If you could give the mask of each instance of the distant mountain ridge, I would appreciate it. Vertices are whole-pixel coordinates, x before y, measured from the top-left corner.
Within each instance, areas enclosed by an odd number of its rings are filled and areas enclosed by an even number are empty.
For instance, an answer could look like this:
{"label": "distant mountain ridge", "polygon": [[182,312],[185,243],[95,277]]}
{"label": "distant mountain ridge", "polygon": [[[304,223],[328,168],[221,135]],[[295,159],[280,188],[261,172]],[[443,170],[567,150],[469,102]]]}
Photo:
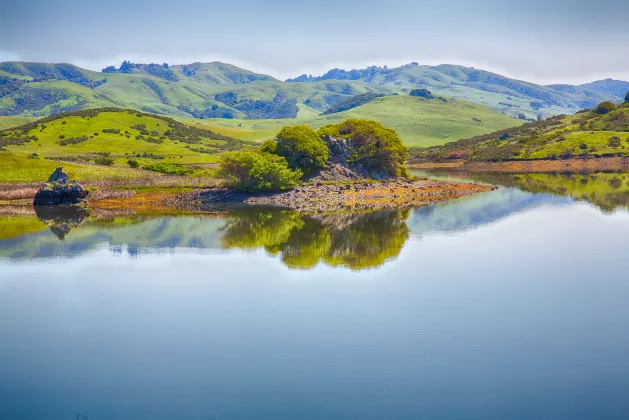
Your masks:
{"label": "distant mountain ridge", "polygon": [[[380,86],[394,86],[404,92],[417,87],[423,87],[447,96],[483,104],[496,111],[518,116],[522,111],[528,118],[531,113],[541,113],[543,117],[566,113],[573,113],[584,108],[590,108],[605,100],[621,102],[629,89],[629,82],[614,81],[610,79],[577,86],[569,85],[555,85],[545,86],[513,79],[494,73],[469,67],[447,64],[435,66],[420,65],[414,62],[403,66],[393,68],[372,66],[362,69],[345,70],[337,68],[328,71],[321,76],[303,75],[293,79],[287,79],[286,83],[308,83],[335,80],[359,81]],[[496,93],[502,97],[495,97]]]}
{"label": "distant mountain ridge", "polygon": [[493,73],[468,67],[453,65],[425,66],[414,63],[395,68],[377,67],[355,70],[333,69],[319,77],[303,76],[283,82],[268,75],[257,73],[228,64],[218,62],[175,65],[133,63],[125,60],[119,67],[109,66],[101,72],[86,70],[71,64],[59,64],[20,62],[0,62],[0,116],[40,117],[77,110],[102,107],[118,107],[172,116],[204,118],[267,119],[294,119],[301,108],[314,113],[322,113],[359,95],[369,94],[378,95],[405,94],[416,88],[426,88],[439,95],[480,104],[498,113],[529,120],[561,114],[571,114],[583,108],[590,108],[603,101],[620,102],[624,97],[623,89],[629,90],[629,83],[607,80],[578,86],[564,85],[543,86],[512,79]]}

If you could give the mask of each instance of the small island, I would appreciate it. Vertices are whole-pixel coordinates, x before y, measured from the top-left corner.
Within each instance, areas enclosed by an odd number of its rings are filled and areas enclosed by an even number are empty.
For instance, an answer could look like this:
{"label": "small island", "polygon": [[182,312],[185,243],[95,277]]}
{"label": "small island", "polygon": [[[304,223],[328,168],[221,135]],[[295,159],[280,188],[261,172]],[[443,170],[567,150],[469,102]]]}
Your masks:
{"label": "small island", "polygon": [[408,151],[395,131],[375,121],[351,119],[339,124],[325,126],[317,131],[306,125],[284,127],[274,139],[265,141],[258,150],[248,150],[224,153],[219,163],[218,176],[226,180],[227,186],[194,193],[179,197],[178,202],[185,207],[194,204],[204,209],[213,208],[231,204],[280,207],[304,211],[322,212],[350,209],[401,208],[427,204],[490,190],[495,188],[475,184],[419,179],[409,176],[405,163],[408,156]]}

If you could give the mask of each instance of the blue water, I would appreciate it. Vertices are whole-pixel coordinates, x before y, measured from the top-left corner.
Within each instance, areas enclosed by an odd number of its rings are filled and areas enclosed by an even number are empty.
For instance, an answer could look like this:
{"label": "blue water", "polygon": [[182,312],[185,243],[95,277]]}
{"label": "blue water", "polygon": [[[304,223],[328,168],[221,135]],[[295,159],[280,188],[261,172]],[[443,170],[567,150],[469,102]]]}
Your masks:
{"label": "blue water", "polygon": [[[91,419],[627,419],[629,414],[629,279],[626,268],[629,215],[625,207],[607,212],[592,204],[562,196],[502,188],[496,191],[410,211],[396,234],[402,240],[399,248],[384,240],[363,252],[357,245],[350,255],[378,255],[381,247],[388,252],[381,263],[363,267],[342,251],[355,246],[356,229],[348,236],[310,222],[313,239],[260,242],[249,230],[232,236],[248,244],[228,242],[230,220],[198,217],[148,219],[127,225],[85,224],[71,230],[62,242],[48,228],[0,242],[0,420],[25,419]],[[288,255],[318,255],[310,269],[298,269],[290,264]],[[324,241],[320,232],[331,232],[329,255],[310,251]]]}

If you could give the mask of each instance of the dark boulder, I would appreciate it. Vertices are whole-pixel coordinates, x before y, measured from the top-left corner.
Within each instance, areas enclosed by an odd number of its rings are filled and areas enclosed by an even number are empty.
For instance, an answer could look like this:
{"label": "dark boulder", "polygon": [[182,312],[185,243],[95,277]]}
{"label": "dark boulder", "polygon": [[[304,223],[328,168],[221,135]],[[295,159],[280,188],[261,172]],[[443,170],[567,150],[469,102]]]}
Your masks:
{"label": "dark boulder", "polygon": [[36,194],[33,204],[34,206],[51,205],[71,205],[78,204],[86,200],[90,192],[86,190],[77,181],[69,180],[68,175],[63,171],[62,167],[58,167],[48,180]]}

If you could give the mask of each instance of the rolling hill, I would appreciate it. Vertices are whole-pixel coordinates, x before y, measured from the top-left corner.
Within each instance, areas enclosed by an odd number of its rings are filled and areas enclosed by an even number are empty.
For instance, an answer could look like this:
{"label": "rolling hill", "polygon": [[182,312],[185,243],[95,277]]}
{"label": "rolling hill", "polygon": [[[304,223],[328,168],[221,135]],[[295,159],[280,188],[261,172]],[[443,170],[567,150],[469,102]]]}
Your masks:
{"label": "rolling hill", "polygon": [[172,116],[203,118],[237,118],[248,119],[271,118],[294,118],[299,110],[297,104],[303,104],[321,112],[356,95],[371,92],[387,94],[393,92],[391,88],[368,85],[360,82],[336,81],[291,85],[279,81],[269,76],[258,74],[223,63],[195,63],[188,65],[174,66],[135,64],[122,65],[119,69],[106,68],[106,72],[93,72],[68,64],[46,64],[38,63],[6,62],[0,64],[0,115],[38,117],[83,109],[103,107],[116,107]]}
{"label": "rolling hill", "polygon": [[627,89],[620,96],[615,89],[601,89],[602,82],[579,86],[563,85],[544,86],[508,78],[491,72],[463,66],[451,65],[428,66],[413,63],[396,68],[376,67],[347,71],[340,69],[334,69],[318,77],[303,75],[294,79],[288,79],[287,83],[315,83],[325,81],[360,81],[369,85],[391,87],[401,92],[407,92],[414,88],[427,88],[437,94],[468,101],[487,106],[492,110],[514,116],[522,114],[527,118],[536,119],[538,114],[547,117],[560,114],[569,114],[607,100],[619,102],[623,99]]}
{"label": "rolling hill", "polygon": [[428,88],[436,94],[485,106],[496,112],[520,118],[537,119],[539,113],[545,117],[565,113],[572,113],[605,100],[620,101],[618,94],[625,82],[603,81],[581,86],[560,85],[544,86],[512,79],[494,73],[456,65],[421,66],[414,63],[396,68],[376,67],[349,71],[334,69],[319,77],[303,76],[283,82],[268,75],[260,74],[219,62],[178,65],[156,64],[136,64],[125,61],[120,67],[109,66],[101,72],[85,70],[70,64],[55,64],[20,62],[0,62],[0,116],[40,117],[58,113],[97,107],[116,107],[181,117],[250,119],[295,118],[302,104],[320,114],[360,94],[404,94],[415,88]]}
{"label": "rolling hill", "polygon": [[529,160],[550,160],[576,158],[622,157],[629,156],[629,102],[617,105],[605,101],[590,111],[583,111],[573,115],[555,117],[492,133],[428,148],[413,150],[414,159],[434,161],[463,160],[482,162]]}
{"label": "rolling hill", "polygon": [[166,117],[134,111],[111,108],[104,108],[80,111],[48,117],[22,126],[0,131],[0,182],[23,182],[46,179],[55,165],[62,161],[69,169],[81,172],[81,179],[98,179],[112,175],[135,176],[132,172],[141,172],[130,168],[127,160],[135,160],[141,168],[151,167],[159,172],[188,171],[193,166],[215,162],[219,154],[227,150],[236,150],[253,144],[198,127],[190,126]]}
{"label": "rolling hill", "polygon": [[329,124],[335,124],[350,118],[375,120],[396,130],[407,146],[424,146],[441,144],[468,136],[484,134],[499,129],[503,129],[523,123],[523,121],[492,112],[484,107],[467,102],[447,99],[426,99],[401,95],[394,95],[374,99],[363,105],[342,112],[320,115],[311,108],[301,105],[299,114],[295,119],[289,120],[276,119],[264,120],[217,119],[197,121],[197,125],[229,136],[257,141],[272,138],[284,125],[305,124],[317,128]]}

